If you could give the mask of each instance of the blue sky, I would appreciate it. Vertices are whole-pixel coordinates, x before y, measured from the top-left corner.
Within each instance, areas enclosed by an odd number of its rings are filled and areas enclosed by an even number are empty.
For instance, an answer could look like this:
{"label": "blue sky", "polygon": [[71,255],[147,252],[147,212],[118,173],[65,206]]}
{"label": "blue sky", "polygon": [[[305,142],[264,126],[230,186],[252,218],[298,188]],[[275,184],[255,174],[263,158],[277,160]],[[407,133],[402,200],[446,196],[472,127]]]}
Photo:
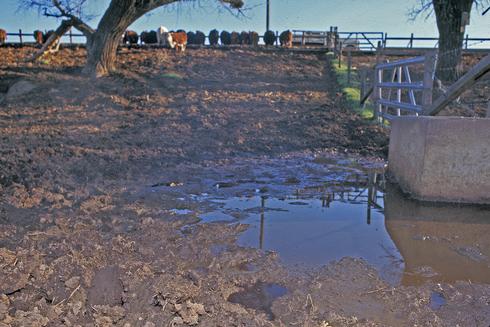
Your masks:
{"label": "blue sky", "polygon": [[[385,32],[392,36],[409,36],[411,32],[421,36],[438,36],[434,18],[426,20],[421,18],[413,22],[408,21],[407,12],[416,4],[417,0],[271,0],[271,29],[281,31],[287,29],[328,30],[331,25],[338,26],[340,31],[368,31]],[[214,0],[199,0],[178,5],[173,5],[158,9],[140,19],[130,27],[135,30],[155,29],[162,24],[170,29],[201,30],[207,32],[215,27],[219,30],[256,30],[261,33],[265,30],[265,0],[245,0],[246,6],[252,8],[246,12],[246,17],[236,18],[225,10],[219,8],[218,2]],[[31,32],[35,29],[51,29],[57,27],[57,19],[41,17],[36,11],[22,12],[17,11],[17,0],[2,0],[3,9],[0,18],[0,28],[14,32],[20,28],[27,32]],[[482,17],[480,13],[473,12],[467,32],[471,37],[490,37],[490,13]],[[100,15],[107,6],[109,0],[91,0],[88,9],[92,12]],[[94,27],[97,22],[97,18],[90,22]]]}

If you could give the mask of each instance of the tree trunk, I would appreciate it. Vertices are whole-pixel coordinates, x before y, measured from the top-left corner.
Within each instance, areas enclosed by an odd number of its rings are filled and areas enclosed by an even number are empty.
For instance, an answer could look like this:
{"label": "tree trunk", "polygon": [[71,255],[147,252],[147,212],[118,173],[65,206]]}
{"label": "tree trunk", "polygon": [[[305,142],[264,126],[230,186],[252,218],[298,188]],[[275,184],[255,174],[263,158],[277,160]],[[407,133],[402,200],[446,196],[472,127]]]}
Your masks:
{"label": "tree trunk", "polygon": [[116,58],[117,50],[122,34],[117,32],[103,33],[97,32],[92,37],[91,41],[87,43],[87,61],[83,71],[85,74],[97,77],[105,76],[116,70]]}
{"label": "tree trunk", "polygon": [[88,55],[87,62],[84,68],[84,73],[95,77],[99,77],[107,75],[116,69],[116,60],[117,48],[124,33],[129,25],[148,12],[154,9],[167,4],[178,1],[179,0],[112,0],[108,8],[105,12],[96,30],[91,38],[87,42],[87,49]]}
{"label": "tree trunk", "polygon": [[99,24],[97,29],[89,41],[87,39],[87,62],[84,68],[84,73],[96,77],[106,76],[116,70],[116,59],[117,49],[123,34],[129,25],[142,15],[137,10],[135,3],[139,0],[120,0],[116,1],[112,1],[109,7],[104,14]]}
{"label": "tree trunk", "polygon": [[463,26],[463,12],[470,13],[474,0],[433,0],[433,4],[439,33],[439,53],[436,73],[438,78],[443,81],[450,82],[457,80],[461,72],[460,64],[465,31],[465,26]]}

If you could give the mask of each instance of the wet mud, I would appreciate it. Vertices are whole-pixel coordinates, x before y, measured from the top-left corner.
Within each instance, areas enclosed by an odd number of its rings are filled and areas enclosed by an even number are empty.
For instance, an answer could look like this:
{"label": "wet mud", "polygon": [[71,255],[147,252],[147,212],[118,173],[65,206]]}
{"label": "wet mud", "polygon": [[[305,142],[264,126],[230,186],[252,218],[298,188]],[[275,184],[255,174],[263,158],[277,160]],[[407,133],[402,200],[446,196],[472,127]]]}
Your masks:
{"label": "wet mud", "polygon": [[[0,48],[2,58],[0,76],[8,84],[23,78],[39,84],[36,92],[0,103],[0,326],[323,326],[489,326],[490,288],[484,275],[489,256],[484,208],[444,208],[422,205],[396,196],[369,172],[383,170],[388,133],[347,109],[324,56],[239,50],[224,51],[212,49],[191,50],[180,56],[172,52],[136,49],[119,52],[120,74],[94,83],[78,74],[85,55],[83,50],[65,50],[45,61],[30,65],[21,60],[33,50]],[[340,224],[349,222],[359,233],[347,228],[338,242],[330,243],[325,260],[311,260],[311,265],[287,264],[287,253],[268,242],[282,215],[299,213],[306,209],[302,222],[321,220],[307,210],[324,213],[322,223],[328,222],[332,209]],[[362,230],[376,229],[389,235],[404,264],[400,282],[389,281],[367,255],[352,253],[335,256],[335,247],[343,242],[376,235]],[[231,206],[226,203],[239,200],[252,198],[251,206]],[[259,247],[260,217],[264,213],[263,250]],[[283,238],[292,240],[299,227],[295,224]],[[448,258],[448,262],[432,260],[438,254]],[[227,219],[212,219],[219,212]],[[370,192],[369,184],[378,185]]]}

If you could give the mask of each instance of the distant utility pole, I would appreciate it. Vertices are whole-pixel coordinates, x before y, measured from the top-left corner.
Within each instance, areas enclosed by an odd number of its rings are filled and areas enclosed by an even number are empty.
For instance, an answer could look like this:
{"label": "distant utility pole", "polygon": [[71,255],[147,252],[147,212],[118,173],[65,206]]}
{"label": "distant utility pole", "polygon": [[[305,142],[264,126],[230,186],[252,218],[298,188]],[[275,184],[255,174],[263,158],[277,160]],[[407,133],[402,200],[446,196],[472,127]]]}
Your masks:
{"label": "distant utility pole", "polygon": [[269,31],[270,27],[270,0],[267,0],[266,9],[266,31]]}

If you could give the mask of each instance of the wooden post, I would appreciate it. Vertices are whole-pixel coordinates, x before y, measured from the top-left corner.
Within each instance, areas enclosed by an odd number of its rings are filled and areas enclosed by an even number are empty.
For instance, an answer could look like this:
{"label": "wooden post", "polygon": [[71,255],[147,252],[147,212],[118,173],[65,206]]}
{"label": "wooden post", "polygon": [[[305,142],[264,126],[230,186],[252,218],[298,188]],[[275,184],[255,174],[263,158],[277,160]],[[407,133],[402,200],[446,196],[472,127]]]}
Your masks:
{"label": "wooden post", "polygon": [[383,55],[382,51],[383,47],[382,46],[382,42],[380,41],[378,41],[376,52],[376,64],[378,64],[382,62],[382,55]]}
{"label": "wooden post", "polygon": [[467,33],[465,40],[465,48],[468,49],[469,36]]}
{"label": "wooden post", "polygon": [[338,63],[338,67],[341,68],[342,60],[343,45],[341,41],[339,44],[339,52]]}
{"label": "wooden post", "polygon": [[383,47],[386,48],[388,35],[387,33],[384,34]]}
{"label": "wooden post", "polygon": [[72,29],[70,29],[69,32],[69,40],[71,45],[73,42],[72,37],[73,37],[72,33]]}
{"label": "wooden post", "polygon": [[351,79],[352,61],[352,57],[350,48],[349,47],[348,54],[348,62],[347,79],[347,83],[349,87],[351,84]]}
{"label": "wooden post", "polygon": [[22,31],[23,30],[19,29],[19,42],[21,47],[23,44],[23,38]]}
{"label": "wooden post", "polygon": [[413,45],[414,33],[411,33],[410,46],[410,48],[413,48]]}
{"label": "wooden post", "polygon": [[[360,99],[363,99],[366,93],[366,83],[367,73],[365,69],[363,69],[359,71],[360,77],[360,92],[361,94]],[[361,104],[362,106],[362,103]]]}
{"label": "wooden post", "polygon": [[426,54],[424,65],[424,71],[423,88],[424,86],[422,97],[422,102],[421,104],[424,111],[428,109],[432,104],[433,88],[435,68],[436,52],[430,52]]}

